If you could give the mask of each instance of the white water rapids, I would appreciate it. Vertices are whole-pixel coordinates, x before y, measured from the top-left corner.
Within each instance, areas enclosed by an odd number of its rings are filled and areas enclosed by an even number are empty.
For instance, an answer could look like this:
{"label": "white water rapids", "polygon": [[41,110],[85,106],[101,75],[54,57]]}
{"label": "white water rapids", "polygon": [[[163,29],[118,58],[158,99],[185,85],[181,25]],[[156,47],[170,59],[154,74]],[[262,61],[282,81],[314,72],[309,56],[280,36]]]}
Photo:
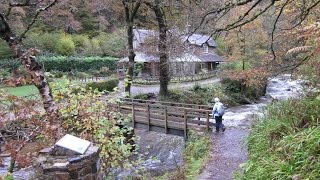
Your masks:
{"label": "white water rapids", "polygon": [[290,75],[286,74],[281,76],[270,79],[266,91],[266,95],[260,98],[257,103],[227,108],[224,116],[223,117],[223,122],[225,126],[234,127],[248,127],[255,118],[252,118],[256,116],[260,117],[263,116],[263,109],[266,105],[274,100],[283,100],[291,98],[296,98],[301,95],[302,91],[302,87],[301,85],[302,81],[298,80],[293,80]]}

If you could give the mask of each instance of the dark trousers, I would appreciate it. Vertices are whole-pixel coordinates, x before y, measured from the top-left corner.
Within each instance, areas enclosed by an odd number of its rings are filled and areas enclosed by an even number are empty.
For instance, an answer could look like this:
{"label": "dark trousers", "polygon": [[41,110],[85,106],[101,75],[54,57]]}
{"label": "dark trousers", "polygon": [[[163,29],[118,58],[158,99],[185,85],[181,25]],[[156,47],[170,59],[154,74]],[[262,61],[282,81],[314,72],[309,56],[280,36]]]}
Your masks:
{"label": "dark trousers", "polygon": [[216,126],[216,131],[219,131],[220,127],[222,130],[224,127],[223,123],[222,122],[222,116],[215,116]]}

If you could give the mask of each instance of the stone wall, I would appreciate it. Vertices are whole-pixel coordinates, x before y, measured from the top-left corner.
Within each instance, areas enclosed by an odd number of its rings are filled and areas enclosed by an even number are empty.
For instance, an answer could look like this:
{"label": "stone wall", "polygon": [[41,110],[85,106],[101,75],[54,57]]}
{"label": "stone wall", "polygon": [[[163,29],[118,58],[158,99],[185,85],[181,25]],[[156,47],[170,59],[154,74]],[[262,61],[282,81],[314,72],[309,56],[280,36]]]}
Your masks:
{"label": "stone wall", "polygon": [[86,152],[82,155],[78,155],[66,152],[69,150],[64,150],[66,155],[63,155],[60,150],[58,154],[55,148],[47,148],[42,150],[34,165],[35,169],[35,179],[52,180],[71,180],[75,179],[80,180],[99,180],[103,178],[99,173],[99,151],[98,147],[94,146],[90,146]]}

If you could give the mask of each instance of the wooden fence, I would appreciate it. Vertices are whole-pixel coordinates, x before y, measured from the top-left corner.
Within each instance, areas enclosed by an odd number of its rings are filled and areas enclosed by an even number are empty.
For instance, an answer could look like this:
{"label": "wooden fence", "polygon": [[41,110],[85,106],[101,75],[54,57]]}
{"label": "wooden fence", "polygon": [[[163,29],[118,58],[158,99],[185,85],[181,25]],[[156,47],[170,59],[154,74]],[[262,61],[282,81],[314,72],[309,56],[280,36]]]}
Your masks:
{"label": "wooden fence", "polygon": [[[206,79],[213,77],[216,75],[216,71],[211,71],[211,72],[199,74],[191,75],[182,75],[178,76],[176,75],[174,76],[170,76],[170,82],[186,82],[199,80]],[[134,77],[133,79],[133,83],[140,84],[152,84],[159,83],[159,76],[144,76],[140,77]]]}
{"label": "wooden fence", "polygon": [[209,131],[210,127],[215,124],[209,121],[212,119],[211,111],[212,113],[212,107],[203,105],[189,104],[167,102],[157,101],[150,101],[134,99],[122,99],[122,101],[119,105],[120,112],[128,114],[132,114],[132,126],[139,128],[144,128],[150,131],[155,131],[172,134],[184,136],[186,139],[188,129],[202,130]]}

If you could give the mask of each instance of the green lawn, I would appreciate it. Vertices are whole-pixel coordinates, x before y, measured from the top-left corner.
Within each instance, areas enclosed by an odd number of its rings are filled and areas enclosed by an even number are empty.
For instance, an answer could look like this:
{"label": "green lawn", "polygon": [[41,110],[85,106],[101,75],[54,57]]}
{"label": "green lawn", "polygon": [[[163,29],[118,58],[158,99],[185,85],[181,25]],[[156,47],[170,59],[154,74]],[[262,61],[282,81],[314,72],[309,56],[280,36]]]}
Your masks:
{"label": "green lawn", "polygon": [[[3,89],[9,93],[13,95],[21,97],[33,95],[38,96],[39,92],[37,88],[33,85],[29,85],[16,87],[9,87],[1,86],[0,84],[0,89]],[[53,81],[56,83],[60,84],[67,83],[68,81],[67,79],[57,78],[56,77]],[[80,84],[80,82],[78,81],[73,81],[73,83]]]}
{"label": "green lawn", "polygon": [[13,95],[21,97],[23,96],[27,96],[35,94],[38,94],[39,92],[37,88],[33,85],[25,85],[27,86],[13,87],[5,87],[1,88],[3,89],[9,93]]}

